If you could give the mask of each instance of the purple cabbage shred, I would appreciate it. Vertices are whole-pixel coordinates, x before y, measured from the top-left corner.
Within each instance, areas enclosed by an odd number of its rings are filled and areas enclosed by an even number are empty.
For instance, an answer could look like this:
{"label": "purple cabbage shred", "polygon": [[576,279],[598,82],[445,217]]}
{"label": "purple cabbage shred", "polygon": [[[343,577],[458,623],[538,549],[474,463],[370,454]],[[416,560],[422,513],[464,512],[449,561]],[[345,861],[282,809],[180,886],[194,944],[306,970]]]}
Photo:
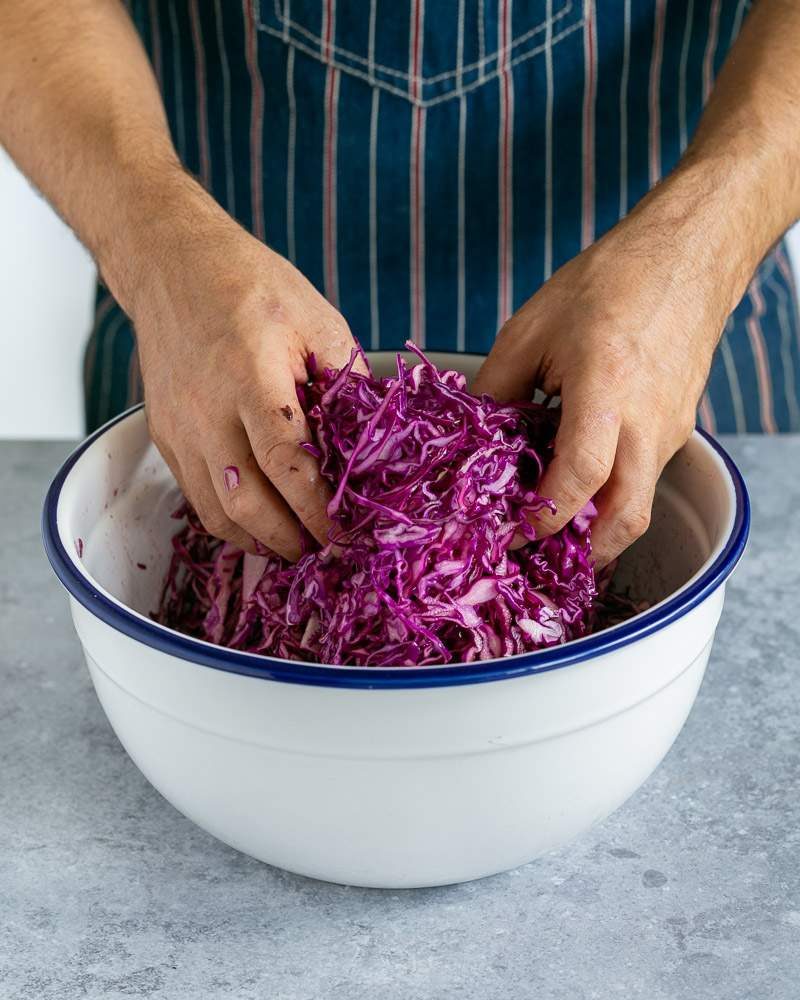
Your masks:
{"label": "purple cabbage shred", "polygon": [[344,370],[314,372],[312,381],[298,389],[298,398],[314,435],[313,451],[334,494],[328,510],[333,526],[328,544],[321,549],[306,538],[306,552],[295,565],[269,552],[253,556],[208,534],[187,502],[173,515],[186,521],[173,540],[173,553],[156,621],[189,635],[238,649],[295,660],[358,666],[414,666],[467,662],[522,653],[566,642],[635,613],[641,606],[607,594],[608,572],[596,583],[591,557],[591,523],[597,512],[590,501],[559,533],[538,541],[526,515],[554,505],[537,493],[537,485],[551,456],[559,410],[535,402],[504,405],[469,394],[462,374],[439,370],[417,350],[421,362],[412,368],[398,356],[397,375],[380,379],[354,371],[355,354]]}

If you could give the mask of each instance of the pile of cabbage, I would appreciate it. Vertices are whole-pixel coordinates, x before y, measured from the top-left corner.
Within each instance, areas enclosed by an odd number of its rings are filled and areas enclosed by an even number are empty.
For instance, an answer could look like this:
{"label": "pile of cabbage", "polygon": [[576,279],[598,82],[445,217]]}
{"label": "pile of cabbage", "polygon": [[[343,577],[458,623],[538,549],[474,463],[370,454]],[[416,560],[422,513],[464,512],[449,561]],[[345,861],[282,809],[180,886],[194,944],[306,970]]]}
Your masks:
{"label": "pile of cabbage", "polygon": [[506,405],[468,393],[463,375],[438,369],[420,353],[417,365],[410,366],[398,355],[396,375],[380,379],[353,369],[354,358],[342,371],[323,370],[297,392],[316,441],[307,447],[319,458],[321,472],[335,492],[328,511],[334,526],[325,548],[306,540],[306,552],[295,565],[271,553],[252,555],[208,535],[187,503],[175,514],[186,522],[173,541],[173,555],[156,620],[179,631],[225,646],[288,659],[362,666],[415,666],[473,661],[516,654],[558,644],[585,634],[597,624],[600,603],[591,558],[590,527],[596,510],[590,503],[559,533],[538,541],[527,515],[553,505],[536,490],[550,455],[558,422],[558,409],[534,403]]}

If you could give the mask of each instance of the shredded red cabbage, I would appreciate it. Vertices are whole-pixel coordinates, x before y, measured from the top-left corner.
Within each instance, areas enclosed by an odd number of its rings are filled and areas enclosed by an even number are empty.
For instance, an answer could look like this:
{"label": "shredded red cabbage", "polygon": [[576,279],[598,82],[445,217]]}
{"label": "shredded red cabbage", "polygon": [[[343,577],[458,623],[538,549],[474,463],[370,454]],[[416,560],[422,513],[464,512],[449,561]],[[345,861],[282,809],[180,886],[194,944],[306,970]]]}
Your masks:
{"label": "shredded red cabbage", "polygon": [[[552,505],[535,490],[551,454],[558,421],[557,409],[534,403],[505,405],[467,393],[465,377],[453,371],[440,371],[419,352],[420,363],[411,368],[398,356],[396,376],[380,379],[354,371],[355,356],[341,372],[325,370],[297,392],[317,443],[305,447],[319,458],[322,474],[336,491],[328,509],[334,526],[327,546],[306,552],[296,565],[272,554],[252,555],[208,535],[187,503],[174,515],[187,520],[173,540],[174,551],[156,620],[190,635],[235,648],[291,659],[363,666],[415,666],[502,657],[557,644],[586,634],[597,622],[598,593],[591,561],[590,526],[596,511],[591,502],[559,533],[538,542],[525,514]],[[528,539],[522,547],[511,548],[514,537]]]}

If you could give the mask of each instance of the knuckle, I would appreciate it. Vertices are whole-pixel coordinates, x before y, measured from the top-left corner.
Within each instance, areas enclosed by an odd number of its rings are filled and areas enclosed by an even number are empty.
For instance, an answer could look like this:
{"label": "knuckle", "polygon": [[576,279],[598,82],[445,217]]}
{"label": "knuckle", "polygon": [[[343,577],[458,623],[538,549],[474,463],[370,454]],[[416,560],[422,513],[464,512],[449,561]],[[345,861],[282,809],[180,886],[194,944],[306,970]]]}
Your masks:
{"label": "knuckle", "polygon": [[224,518],[214,515],[205,515],[199,514],[200,519],[206,531],[214,537],[225,538],[228,533],[229,522]]}
{"label": "knuckle", "polygon": [[241,486],[234,491],[226,494],[221,501],[224,512],[234,523],[243,523],[249,520],[255,511],[255,503],[250,491]]}
{"label": "knuckle", "polygon": [[324,508],[317,507],[313,509],[307,509],[299,513],[303,522],[310,531],[316,536],[325,535],[330,526],[330,522]]}
{"label": "knuckle", "polygon": [[585,448],[575,456],[569,466],[570,474],[574,482],[582,492],[593,492],[605,483],[610,474],[612,462],[610,456],[601,455]]}
{"label": "knuckle", "polygon": [[216,537],[223,538],[227,536],[231,527],[231,523],[221,510],[217,510],[200,501],[194,503],[195,510],[203,526],[208,533]]}
{"label": "knuckle", "polygon": [[270,549],[292,559],[296,559],[299,556],[301,549],[299,532],[287,526],[282,529],[278,528],[271,530],[262,531],[259,535],[260,541]]}
{"label": "knuckle", "polygon": [[261,309],[263,317],[266,321],[285,326],[290,322],[289,312],[286,307],[281,297],[273,294],[267,294],[264,298],[261,304]]}
{"label": "knuckle", "polygon": [[260,284],[248,284],[244,287],[239,289],[232,297],[229,314],[229,320],[233,328],[247,329],[256,324],[284,325],[288,319],[288,313],[282,297],[264,289]]}
{"label": "knuckle", "polygon": [[280,477],[287,471],[293,457],[296,457],[299,446],[298,442],[275,436],[269,436],[255,443],[255,454],[259,467],[271,478]]}
{"label": "knuckle", "polygon": [[328,497],[321,484],[317,483],[307,490],[295,494],[295,500],[292,504],[295,514],[307,529],[316,537],[321,540],[326,538],[331,525],[327,512]]}
{"label": "knuckle", "polygon": [[651,519],[650,511],[648,507],[636,504],[622,509],[616,519],[616,533],[621,540],[628,543],[642,536],[649,527]]}

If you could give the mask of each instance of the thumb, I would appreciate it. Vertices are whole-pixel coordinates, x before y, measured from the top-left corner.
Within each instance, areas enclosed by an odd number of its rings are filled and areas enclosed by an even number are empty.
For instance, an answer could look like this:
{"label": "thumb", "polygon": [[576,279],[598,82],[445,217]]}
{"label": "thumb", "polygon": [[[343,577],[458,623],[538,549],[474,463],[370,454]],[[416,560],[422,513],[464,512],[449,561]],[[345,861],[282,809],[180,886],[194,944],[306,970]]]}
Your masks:
{"label": "thumb", "polygon": [[480,368],[472,384],[471,391],[476,395],[487,394],[501,403],[524,400],[532,398],[536,383],[539,361],[525,345],[526,338],[521,337],[522,331],[508,324],[499,334],[488,356]]}

